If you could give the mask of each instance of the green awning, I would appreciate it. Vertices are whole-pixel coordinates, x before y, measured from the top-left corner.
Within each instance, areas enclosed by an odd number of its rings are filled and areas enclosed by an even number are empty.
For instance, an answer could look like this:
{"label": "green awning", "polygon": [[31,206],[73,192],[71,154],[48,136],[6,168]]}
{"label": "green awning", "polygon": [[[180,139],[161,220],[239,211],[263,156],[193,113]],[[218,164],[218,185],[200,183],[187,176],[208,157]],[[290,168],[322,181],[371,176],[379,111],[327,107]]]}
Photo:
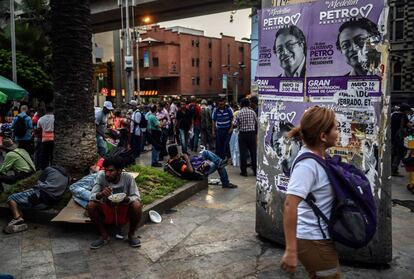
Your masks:
{"label": "green awning", "polygon": [[26,90],[15,83],[6,78],[2,76],[0,76],[0,91],[7,95],[7,99],[10,100],[18,100],[22,99],[28,95],[28,93]]}
{"label": "green awning", "polygon": [[0,91],[0,103],[4,103],[3,104],[7,102],[8,96],[4,93]]}

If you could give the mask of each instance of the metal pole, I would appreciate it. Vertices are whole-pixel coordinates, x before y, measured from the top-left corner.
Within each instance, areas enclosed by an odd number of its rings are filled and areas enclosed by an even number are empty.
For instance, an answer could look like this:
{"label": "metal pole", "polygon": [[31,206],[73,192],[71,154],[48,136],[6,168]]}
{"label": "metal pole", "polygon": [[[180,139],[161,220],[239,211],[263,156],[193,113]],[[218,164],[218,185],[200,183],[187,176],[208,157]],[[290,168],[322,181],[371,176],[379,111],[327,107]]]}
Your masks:
{"label": "metal pole", "polygon": [[[130,13],[129,12],[129,0],[125,0],[126,14],[126,24],[125,28],[126,34],[126,56],[130,56],[131,55],[130,42],[131,44],[129,29],[130,29],[129,20]],[[132,79],[132,75],[131,70],[127,70],[126,73],[127,78],[126,83],[126,102],[129,102],[131,99]]]}
{"label": "metal pole", "polygon": [[138,30],[136,40],[136,72],[137,82],[137,86],[138,102],[140,102],[140,69],[139,60],[140,62],[139,55],[139,44],[140,34]]}
{"label": "metal pole", "polygon": [[15,31],[15,27],[14,0],[10,0],[10,19],[11,25],[10,23],[11,31],[11,42],[12,62],[12,78],[15,83],[17,83],[17,72],[16,53],[16,44]]}
{"label": "metal pole", "polygon": [[238,100],[238,75],[234,77],[235,79],[234,78],[235,84],[235,94],[233,102],[235,104],[237,104]]}

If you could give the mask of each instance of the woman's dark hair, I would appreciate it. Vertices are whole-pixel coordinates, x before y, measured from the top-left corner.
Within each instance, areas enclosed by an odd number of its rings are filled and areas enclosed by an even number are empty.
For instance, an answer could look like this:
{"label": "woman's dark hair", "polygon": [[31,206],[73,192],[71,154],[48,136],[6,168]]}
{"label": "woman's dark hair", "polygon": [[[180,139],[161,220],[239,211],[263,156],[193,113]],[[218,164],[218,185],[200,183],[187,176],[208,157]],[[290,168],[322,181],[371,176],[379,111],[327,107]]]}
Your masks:
{"label": "woman's dark hair", "polygon": [[105,158],[105,159],[103,163],[103,167],[106,168],[110,166],[112,166],[117,170],[122,170],[124,167],[124,161],[121,157],[117,156],[113,156],[115,157],[111,157]]}
{"label": "woman's dark hair", "polygon": [[341,51],[341,48],[339,38],[342,31],[348,28],[360,28],[365,30],[372,36],[381,36],[381,35],[376,24],[367,18],[352,18],[348,21],[344,23],[340,26],[337,38],[336,45],[337,49]]}
{"label": "woman's dark hair", "polygon": [[157,105],[152,105],[150,109],[151,112],[153,113],[157,111]]}
{"label": "woman's dark hair", "polygon": [[168,148],[168,153],[170,157],[174,157],[178,155],[178,150],[177,145],[170,145]]}
{"label": "woman's dark hair", "polygon": [[277,38],[281,35],[291,35],[297,38],[299,42],[303,45],[303,51],[306,58],[307,50],[306,38],[302,30],[297,27],[298,26],[292,25],[291,26],[279,29],[276,34],[275,37],[273,48],[273,51],[276,55],[276,42]]}

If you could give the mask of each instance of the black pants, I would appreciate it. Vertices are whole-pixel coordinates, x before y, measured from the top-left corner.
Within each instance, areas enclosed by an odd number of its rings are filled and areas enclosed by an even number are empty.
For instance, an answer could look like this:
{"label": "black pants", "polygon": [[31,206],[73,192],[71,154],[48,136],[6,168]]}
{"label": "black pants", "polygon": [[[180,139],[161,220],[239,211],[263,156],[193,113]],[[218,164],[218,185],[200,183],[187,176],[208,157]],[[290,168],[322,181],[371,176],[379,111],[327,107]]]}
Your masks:
{"label": "black pants", "polygon": [[34,144],[33,140],[18,140],[18,144],[19,148],[21,148],[25,150],[30,154],[28,155],[33,155],[34,153]]}
{"label": "black pants", "polygon": [[52,165],[53,157],[54,145],[54,141],[45,141],[47,142],[42,142],[41,155],[41,168],[42,170],[49,166],[50,165]]}
{"label": "black pants", "polygon": [[392,163],[391,161],[392,167],[392,172],[393,174],[398,173],[399,168],[401,163],[401,161],[405,156],[407,152],[407,150],[404,146],[404,143],[401,141],[395,141],[393,142],[392,143]]}
{"label": "black pants", "polygon": [[257,160],[257,152],[256,135],[255,131],[250,131],[252,132],[240,132],[238,138],[240,157],[240,167],[241,173],[246,174],[247,174],[247,160],[248,152],[249,152],[252,162],[252,167],[254,174],[256,174]]}

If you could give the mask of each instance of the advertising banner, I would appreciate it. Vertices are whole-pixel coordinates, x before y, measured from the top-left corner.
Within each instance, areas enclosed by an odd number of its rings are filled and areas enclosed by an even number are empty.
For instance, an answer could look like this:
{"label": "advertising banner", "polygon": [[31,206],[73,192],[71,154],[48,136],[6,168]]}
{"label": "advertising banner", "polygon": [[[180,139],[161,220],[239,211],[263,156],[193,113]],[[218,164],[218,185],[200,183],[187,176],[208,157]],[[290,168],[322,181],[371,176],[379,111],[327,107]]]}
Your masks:
{"label": "advertising banner", "polygon": [[259,18],[260,26],[260,32],[259,57],[256,81],[259,87],[259,93],[280,99],[295,101],[303,101],[305,92],[305,79],[307,63],[306,60],[308,48],[306,39],[310,25],[311,17],[303,17],[307,5],[301,4],[282,7],[278,7],[262,10]]}
{"label": "advertising banner", "polygon": [[333,101],[336,91],[359,91],[367,94],[371,97],[381,97],[381,76],[383,75],[385,62],[381,60],[381,54],[378,48],[383,38],[383,27],[385,23],[383,14],[384,6],[383,1],[373,0],[354,0],[352,1],[317,1],[309,5],[309,11],[306,16],[310,16],[312,20],[308,36],[309,55],[307,61],[307,93],[311,101]]}

